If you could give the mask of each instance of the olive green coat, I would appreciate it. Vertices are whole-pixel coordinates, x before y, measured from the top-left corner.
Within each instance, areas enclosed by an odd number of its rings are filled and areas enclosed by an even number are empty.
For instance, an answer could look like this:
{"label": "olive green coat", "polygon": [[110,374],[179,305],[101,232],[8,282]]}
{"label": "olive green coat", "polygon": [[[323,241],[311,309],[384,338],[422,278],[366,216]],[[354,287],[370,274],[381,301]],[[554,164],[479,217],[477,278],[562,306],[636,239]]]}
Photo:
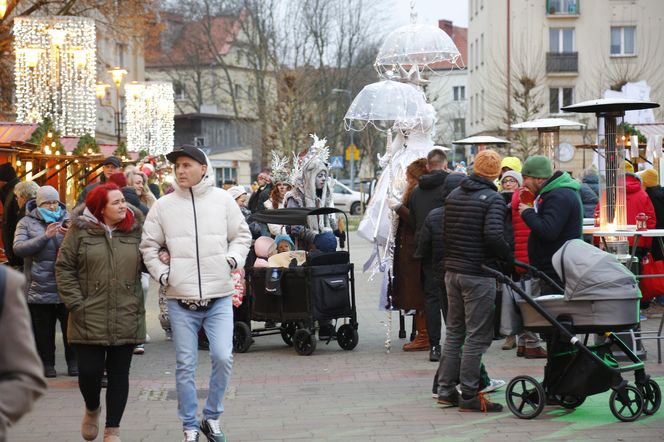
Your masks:
{"label": "olive green coat", "polygon": [[69,343],[112,346],[145,342],[146,333],[144,299],[140,280],[142,263],[139,248],[143,217],[139,210],[133,210],[136,220],[130,232],[126,233],[115,231],[110,235],[103,226],[82,215],[83,206],[73,212],[71,226],[62,243],[56,265],[56,278],[60,296],[69,310],[68,331]]}

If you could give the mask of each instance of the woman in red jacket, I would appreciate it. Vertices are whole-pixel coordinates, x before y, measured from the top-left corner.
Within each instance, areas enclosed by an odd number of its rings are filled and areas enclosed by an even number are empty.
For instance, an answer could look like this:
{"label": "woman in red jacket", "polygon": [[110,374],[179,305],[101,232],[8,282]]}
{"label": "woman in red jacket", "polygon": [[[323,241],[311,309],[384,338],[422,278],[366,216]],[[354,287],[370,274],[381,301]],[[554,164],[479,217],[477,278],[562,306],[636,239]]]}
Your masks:
{"label": "woman in red jacket", "polygon": [[[520,215],[518,209],[521,191],[530,192],[521,188],[522,182],[522,175],[511,170],[510,172],[503,175],[501,183],[503,189],[515,188],[509,206],[511,213],[511,219],[514,236],[514,254],[515,260],[525,263],[529,263],[528,254],[528,238],[530,234],[530,230]],[[517,346],[517,356],[530,359],[547,357],[546,350],[542,347],[543,341],[534,333],[529,331],[525,331],[517,336],[508,336],[505,341],[502,347],[503,350],[510,350]],[[515,267],[516,276],[520,278],[526,273],[526,270],[520,267]],[[517,181],[511,184],[510,179]]]}

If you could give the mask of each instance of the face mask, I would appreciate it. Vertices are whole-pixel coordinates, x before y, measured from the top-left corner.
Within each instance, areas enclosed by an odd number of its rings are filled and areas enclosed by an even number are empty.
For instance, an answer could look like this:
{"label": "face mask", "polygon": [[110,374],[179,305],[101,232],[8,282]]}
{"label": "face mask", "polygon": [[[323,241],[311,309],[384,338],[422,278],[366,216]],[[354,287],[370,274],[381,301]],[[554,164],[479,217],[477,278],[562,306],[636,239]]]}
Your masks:
{"label": "face mask", "polygon": [[58,221],[61,215],[61,209],[59,206],[56,211],[52,211],[44,208],[38,208],[38,210],[45,222],[48,224]]}

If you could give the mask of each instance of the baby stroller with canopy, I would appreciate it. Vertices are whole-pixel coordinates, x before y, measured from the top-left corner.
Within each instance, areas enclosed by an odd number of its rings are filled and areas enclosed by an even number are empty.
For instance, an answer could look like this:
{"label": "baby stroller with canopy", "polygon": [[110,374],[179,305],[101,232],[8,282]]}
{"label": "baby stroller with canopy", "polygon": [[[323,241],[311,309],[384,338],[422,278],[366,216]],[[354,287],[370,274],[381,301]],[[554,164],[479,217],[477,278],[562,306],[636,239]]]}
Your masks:
{"label": "baby stroller with canopy", "polygon": [[[639,321],[639,301],[641,296],[635,276],[612,255],[580,240],[570,240],[553,255],[552,265],[563,282],[564,289],[534,267],[521,263],[516,264],[529,270],[534,277],[545,279],[561,293],[533,298],[510,278],[493,269],[483,266],[485,270],[510,287],[516,295],[515,303],[522,317],[524,329],[542,333],[546,336],[548,347],[547,361],[542,383],[529,376],[518,376],[511,380],[506,389],[506,402],[513,414],[522,419],[536,418],[546,405],[558,405],[570,409],[580,406],[588,396],[612,390],[608,404],[614,416],[621,421],[633,421],[643,414],[651,415],[658,411],[661,401],[661,391],[657,383],[646,374],[644,364],[614,332],[634,327]],[[605,336],[605,342],[595,346],[587,346],[588,336],[591,332]],[[625,354],[630,363],[621,366],[613,356],[611,348],[616,348]],[[622,373],[634,372],[635,380],[633,385],[623,378]],[[586,334],[584,341],[580,340],[575,334]]]}
{"label": "baby stroller with canopy", "polygon": [[[313,355],[317,343],[316,334],[322,335],[317,325],[324,321],[344,320],[334,335],[327,338],[327,344],[334,338],[343,350],[353,350],[359,341],[355,296],[354,264],[350,262],[350,245],[347,238],[346,250],[326,253],[309,254],[304,265],[284,267],[252,267],[246,269],[247,290],[242,306],[234,311],[234,330],[233,343],[234,351],[241,353],[246,352],[254,341],[253,337],[280,334],[284,343],[294,348],[299,355]],[[334,208],[286,208],[261,211],[250,216],[253,221],[283,225],[305,225],[309,216],[313,216],[339,213],[348,218],[344,211]],[[271,323],[276,325],[252,329],[252,321]]]}

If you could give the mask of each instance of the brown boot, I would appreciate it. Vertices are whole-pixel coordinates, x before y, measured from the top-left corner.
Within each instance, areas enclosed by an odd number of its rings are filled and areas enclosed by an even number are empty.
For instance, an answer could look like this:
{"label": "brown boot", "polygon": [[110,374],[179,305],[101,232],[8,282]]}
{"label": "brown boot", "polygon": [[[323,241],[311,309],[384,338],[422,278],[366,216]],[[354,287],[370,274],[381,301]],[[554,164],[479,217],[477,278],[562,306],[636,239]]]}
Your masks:
{"label": "brown boot", "polygon": [[103,441],[106,442],[121,442],[121,440],[119,436],[119,428],[117,427],[106,427],[104,431],[104,437]]}
{"label": "brown boot", "polygon": [[86,408],[84,417],[81,426],[81,434],[84,440],[91,441],[95,440],[97,438],[99,427],[99,418],[101,411],[101,406],[99,406],[97,410],[91,411]]}
{"label": "brown boot", "polygon": [[403,346],[403,351],[424,351],[429,350],[430,347],[426,325],[426,317],[424,312],[418,311],[414,319],[417,332],[417,336],[412,342],[408,343]]}

